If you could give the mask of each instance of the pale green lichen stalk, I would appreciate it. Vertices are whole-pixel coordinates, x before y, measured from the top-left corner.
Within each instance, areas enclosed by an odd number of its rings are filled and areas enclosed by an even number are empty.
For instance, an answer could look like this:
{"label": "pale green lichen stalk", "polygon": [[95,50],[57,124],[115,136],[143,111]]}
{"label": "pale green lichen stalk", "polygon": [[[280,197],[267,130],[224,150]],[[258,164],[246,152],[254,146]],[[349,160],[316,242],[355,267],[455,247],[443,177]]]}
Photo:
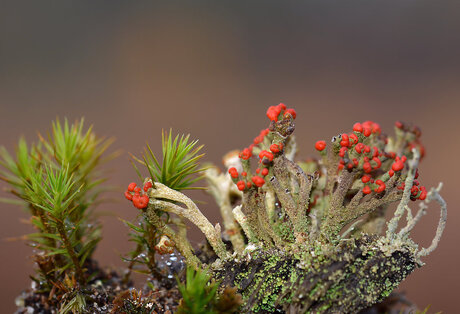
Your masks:
{"label": "pale green lichen stalk", "polygon": [[[233,151],[224,157],[225,172],[220,172],[216,166],[198,170],[196,152],[188,142],[188,137],[179,139],[163,138],[163,168],[149,149],[143,163],[150,172],[150,178],[145,179],[143,189],[131,183],[125,194],[159,233],[167,236],[190,265],[198,267],[200,263],[185,235],[185,228],[174,224],[170,215],[189,220],[202,231],[218,258],[210,267],[215,277],[237,287],[243,296],[245,311],[272,311],[276,309],[319,312],[332,311],[352,312],[374,304],[386,296],[412,271],[423,264],[419,258],[435,250],[444,229],[446,220],[446,205],[439,193],[440,187],[428,191],[420,184],[418,166],[424,154],[419,128],[397,122],[395,128],[396,138],[385,136],[377,123],[370,121],[354,124],[352,132],[336,135],[328,145],[324,140],[316,142],[315,147],[321,156],[319,160],[295,161],[297,143],[292,134],[295,128],[296,112],[282,104],[268,108],[269,127],[261,131],[251,144],[237,155]],[[215,199],[223,218],[224,238],[229,240],[229,250],[223,243],[220,225],[209,222],[193,201],[173,186],[179,182],[192,182],[190,175],[200,172],[208,184],[208,191]],[[436,235],[428,248],[420,249],[409,237],[410,232],[426,211],[428,203],[434,200],[440,204],[441,216]],[[400,202],[384,234],[385,214],[389,204]],[[419,202],[421,208],[413,217],[409,201]],[[398,224],[406,213],[406,225],[398,230]],[[185,160],[185,165],[177,166],[181,160]],[[160,248],[159,253],[168,251]],[[258,161],[255,166],[252,159]]]}

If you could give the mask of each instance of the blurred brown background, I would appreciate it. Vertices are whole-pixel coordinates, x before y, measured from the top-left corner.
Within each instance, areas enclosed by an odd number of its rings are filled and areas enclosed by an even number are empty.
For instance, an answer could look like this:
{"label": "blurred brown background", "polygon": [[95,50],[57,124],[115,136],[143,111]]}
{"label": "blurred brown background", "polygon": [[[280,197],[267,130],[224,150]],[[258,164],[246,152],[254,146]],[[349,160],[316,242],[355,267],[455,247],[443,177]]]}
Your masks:
{"label": "blurred brown background", "polygon": [[[122,267],[119,253],[128,252],[127,229],[115,216],[133,219],[137,211],[122,198],[122,191],[136,176],[129,163],[127,152],[140,153],[146,141],[159,151],[161,128],[192,134],[206,146],[207,160],[220,165],[221,155],[232,149],[245,147],[269,121],[264,114],[267,106],[283,102],[297,110],[297,135],[301,159],[314,154],[313,143],[351,129],[354,122],[370,119],[378,121],[390,134],[395,120],[409,121],[421,126],[427,155],[421,166],[421,183],[431,186],[442,180],[445,185],[443,193],[449,205],[449,220],[438,250],[425,259],[427,265],[410,276],[400,288],[421,307],[432,304],[430,312],[457,313],[459,308],[457,295],[460,290],[459,213],[460,194],[458,189],[460,73],[460,7],[458,2],[430,1],[290,1],[214,2],[196,1],[192,3],[170,1],[166,4],[137,1],[83,1],[47,3],[43,1],[28,2],[2,1],[0,5],[0,143],[12,151],[20,135],[34,141],[36,132],[47,133],[51,120],[58,116],[74,119],[84,116],[99,135],[117,138],[112,150],[123,149],[123,155],[108,165],[110,184],[118,186],[119,192],[111,194],[118,202],[101,206],[100,211],[110,211],[114,215],[103,218],[104,238],[95,255],[102,265]],[[9,242],[2,240],[31,231],[20,220],[25,214],[13,206],[1,205],[0,216],[1,294],[2,313],[13,313],[14,298],[30,284],[28,276],[32,271],[31,249],[20,242]],[[419,244],[428,245],[434,234],[439,214],[434,206],[412,235]],[[219,220],[218,211],[211,198],[203,193],[194,193],[192,197],[208,202],[201,207],[214,223]],[[203,238],[200,233],[192,229],[194,244]]]}

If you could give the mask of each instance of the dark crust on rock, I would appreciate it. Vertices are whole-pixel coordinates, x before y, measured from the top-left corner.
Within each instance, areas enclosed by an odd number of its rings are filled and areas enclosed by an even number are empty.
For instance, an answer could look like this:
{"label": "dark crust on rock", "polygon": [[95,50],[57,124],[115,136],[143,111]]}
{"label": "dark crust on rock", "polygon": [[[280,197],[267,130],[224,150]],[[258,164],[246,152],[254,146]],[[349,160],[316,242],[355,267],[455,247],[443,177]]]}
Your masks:
{"label": "dark crust on rock", "polygon": [[415,259],[411,250],[402,248],[394,251],[388,255],[378,246],[376,237],[366,236],[362,238],[344,242],[337,246],[334,252],[330,252],[325,256],[319,256],[315,258],[307,258],[307,270],[298,267],[306,262],[305,256],[284,255],[277,251],[258,251],[251,260],[238,263],[232,260],[227,262],[215,275],[222,280],[223,285],[236,286],[244,298],[245,305],[243,312],[271,312],[283,310],[292,313],[302,313],[306,312],[321,313],[355,313],[363,309],[368,308],[381,301],[393,291],[403,279],[407,277],[417,266]]}

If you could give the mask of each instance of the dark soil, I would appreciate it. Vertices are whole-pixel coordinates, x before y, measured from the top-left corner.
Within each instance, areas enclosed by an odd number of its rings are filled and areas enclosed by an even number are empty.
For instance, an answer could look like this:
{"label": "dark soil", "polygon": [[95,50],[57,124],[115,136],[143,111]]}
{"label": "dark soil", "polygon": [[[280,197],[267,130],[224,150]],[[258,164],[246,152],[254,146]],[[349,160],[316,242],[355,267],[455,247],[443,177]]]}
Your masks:
{"label": "dark soil", "polygon": [[174,275],[183,268],[182,261],[172,254],[170,259],[162,265],[165,272],[160,280],[149,278],[149,284],[142,289],[136,290],[131,281],[123,282],[122,277],[119,273],[113,270],[100,268],[95,261],[91,261],[87,268],[90,275],[93,279],[84,287],[79,288],[62,295],[58,296],[53,292],[39,292],[39,286],[33,282],[30,289],[23,291],[16,301],[18,307],[17,314],[27,314],[31,313],[38,314],[51,314],[58,313],[60,308],[67,302],[71,300],[77,292],[84,296],[86,302],[85,313],[175,313],[181,296],[176,286],[176,280]]}
{"label": "dark soil", "polygon": [[[131,281],[123,282],[121,274],[113,270],[100,268],[95,261],[91,261],[87,268],[89,273],[94,277],[85,287],[81,287],[79,291],[86,297],[86,308],[85,313],[124,313],[128,314],[141,313],[175,313],[182,297],[177,289],[176,276],[182,279],[184,271],[184,261],[175,254],[165,255],[159,262],[158,266],[163,272],[161,278],[148,278],[149,285],[145,285],[143,289],[135,290]],[[33,282],[32,287],[22,293],[16,300],[18,307],[17,314],[29,313],[44,314],[57,313],[64,303],[69,301],[69,296],[62,296],[58,297],[52,293],[40,293],[37,285]],[[416,307],[404,298],[403,294],[393,293],[382,302],[360,312],[360,314],[395,313],[412,313]],[[208,244],[204,243],[195,251],[203,263],[211,263],[217,258]],[[281,309],[276,313],[284,313]]]}

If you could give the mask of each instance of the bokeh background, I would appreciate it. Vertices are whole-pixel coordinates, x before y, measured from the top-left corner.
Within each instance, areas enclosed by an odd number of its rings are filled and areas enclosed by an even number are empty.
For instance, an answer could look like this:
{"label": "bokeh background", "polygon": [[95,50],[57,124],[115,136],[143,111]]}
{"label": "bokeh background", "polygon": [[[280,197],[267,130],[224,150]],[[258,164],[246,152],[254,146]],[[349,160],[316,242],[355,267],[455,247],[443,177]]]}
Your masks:
{"label": "bokeh background", "polygon": [[[431,312],[457,313],[459,307],[457,297],[460,290],[459,213],[460,195],[458,187],[460,143],[460,7],[457,1],[237,1],[152,2],[154,1],[64,1],[49,3],[45,1],[0,1],[0,144],[13,151],[20,134],[30,141],[36,141],[36,132],[46,133],[55,117],[85,118],[88,125],[93,124],[98,135],[117,138],[112,150],[122,150],[123,154],[105,167],[110,174],[110,183],[119,189],[111,195],[118,201],[100,206],[100,211],[109,212],[103,219],[105,236],[95,255],[103,266],[123,267],[119,255],[130,250],[126,228],[117,218],[133,219],[137,211],[123,199],[122,191],[136,176],[128,161],[128,152],[140,154],[146,141],[159,152],[162,128],[190,134],[206,146],[206,160],[220,165],[222,155],[232,149],[245,147],[268,123],[265,112],[267,106],[283,102],[297,110],[296,133],[300,148],[299,159],[314,155],[314,142],[350,129],[354,122],[370,119],[378,121],[390,134],[396,120],[413,122],[422,128],[427,154],[420,169],[422,183],[430,187],[443,180],[445,186],[443,192],[449,206],[449,218],[443,238],[437,250],[423,261],[428,264],[414,273],[400,286],[421,308],[431,304]],[[15,310],[14,298],[30,284],[28,277],[32,272],[31,249],[22,243],[4,240],[29,232],[30,228],[19,221],[28,217],[15,206],[0,205],[0,300],[3,313],[11,313]],[[434,235],[439,213],[434,206],[414,231],[414,239],[426,247]],[[201,191],[191,195],[207,203],[201,207],[213,223],[219,221],[218,211],[211,198]],[[193,242],[197,243],[204,238],[195,229],[191,229]]]}

